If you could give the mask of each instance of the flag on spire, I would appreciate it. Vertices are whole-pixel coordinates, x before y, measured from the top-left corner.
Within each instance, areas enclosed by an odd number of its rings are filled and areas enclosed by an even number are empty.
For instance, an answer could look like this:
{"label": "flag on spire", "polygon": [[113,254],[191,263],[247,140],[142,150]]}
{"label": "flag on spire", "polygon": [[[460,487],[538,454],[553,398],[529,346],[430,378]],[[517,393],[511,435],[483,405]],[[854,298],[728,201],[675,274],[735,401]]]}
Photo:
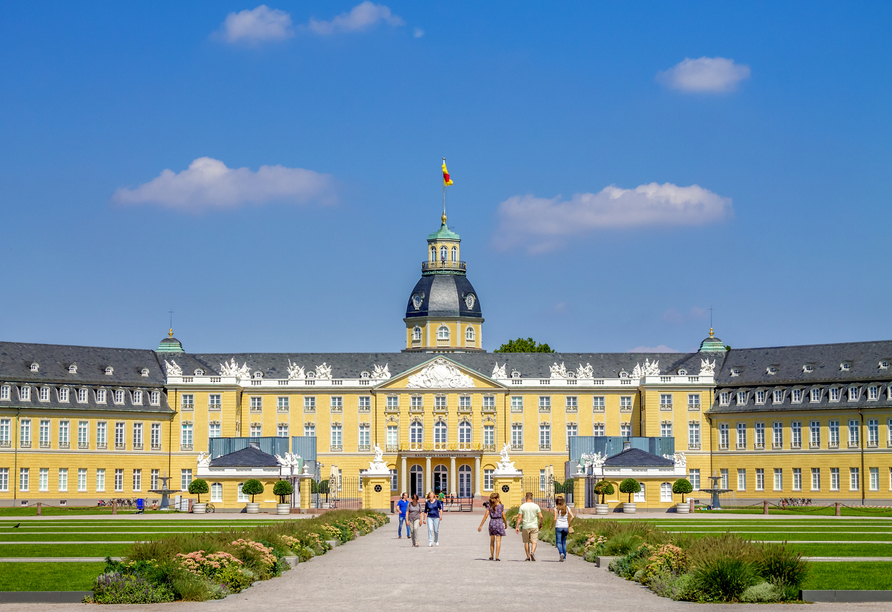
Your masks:
{"label": "flag on spire", "polygon": [[453,181],[451,179],[449,174],[444,160],[442,165],[443,179],[444,187],[453,185]]}

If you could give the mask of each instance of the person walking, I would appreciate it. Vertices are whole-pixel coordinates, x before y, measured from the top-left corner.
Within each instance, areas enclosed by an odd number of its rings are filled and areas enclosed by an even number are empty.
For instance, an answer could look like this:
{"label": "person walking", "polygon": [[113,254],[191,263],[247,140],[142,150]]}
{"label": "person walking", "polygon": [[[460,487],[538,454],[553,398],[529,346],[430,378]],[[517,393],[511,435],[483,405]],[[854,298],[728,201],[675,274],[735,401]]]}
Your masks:
{"label": "person walking", "polygon": [[525,497],[526,502],[520,506],[516,521],[516,532],[524,531],[522,535],[527,561],[535,561],[535,553],[538,541],[538,535],[543,523],[543,518],[540,507],[532,501],[533,497],[532,492],[527,492]]}
{"label": "person walking", "polygon": [[439,528],[441,519],[443,504],[436,496],[433,491],[429,491],[425,505],[424,511],[428,528],[429,546],[439,546]]}
{"label": "person walking", "polygon": [[485,521],[489,517],[490,553],[490,560],[500,561],[499,557],[500,553],[501,539],[505,534],[505,528],[507,525],[507,520],[504,515],[504,507],[500,502],[499,494],[495,492],[490,495],[489,501],[485,508],[483,517],[477,531],[480,532]]}
{"label": "person walking", "polygon": [[405,530],[407,538],[410,536],[410,530],[406,518],[406,509],[408,505],[407,493],[403,492],[401,495],[400,499],[397,503],[399,517],[398,530],[398,539],[402,539],[403,526],[405,525]]}
{"label": "person walking", "polygon": [[406,510],[406,520],[413,547],[418,547],[417,537],[420,522],[422,517],[422,506],[417,495],[413,493],[411,500],[407,503]]}
{"label": "person walking", "polygon": [[562,562],[566,559],[567,549],[566,544],[568,535],[570,531],[571,524],[575,517],[571,509],[567,506],[563,495],[557,495],[555,498],[555,507],[553,508],[555,533],[555,539],[559,554],[559,561]]}

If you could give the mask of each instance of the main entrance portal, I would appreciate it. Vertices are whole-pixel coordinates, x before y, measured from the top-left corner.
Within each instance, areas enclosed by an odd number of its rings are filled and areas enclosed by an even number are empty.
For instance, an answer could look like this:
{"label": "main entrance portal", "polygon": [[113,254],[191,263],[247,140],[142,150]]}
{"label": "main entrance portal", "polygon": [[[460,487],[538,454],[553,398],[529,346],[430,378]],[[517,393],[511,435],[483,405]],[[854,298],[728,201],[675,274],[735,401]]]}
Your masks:
{"label": "main entrance portal", "polygon": [[421,500],[426,494],[424,487],[423,468],[417,464],[411,467],[409,476],[409,495],[417,495]]}
{"label": "main entrance portal", "polygon": [[435,494],[445,493],[449,493],[448,488],[448,469],[442,465],[437,465],[433,471],[433,489]]}
{"label": "main entrance portal", "polygon": [[468,498],[472,496],[472,484],[471,477],[472,471],[469,465],[462,465],[458,471],[458,497],[463,498]]}

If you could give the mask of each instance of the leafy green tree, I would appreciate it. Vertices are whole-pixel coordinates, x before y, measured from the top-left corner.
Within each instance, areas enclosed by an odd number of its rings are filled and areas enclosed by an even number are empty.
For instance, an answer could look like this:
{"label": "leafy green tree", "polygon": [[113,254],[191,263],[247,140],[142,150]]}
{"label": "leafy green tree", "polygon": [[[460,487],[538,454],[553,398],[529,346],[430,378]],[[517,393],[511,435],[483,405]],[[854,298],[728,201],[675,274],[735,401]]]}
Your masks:
{"label": "leafy green tree", "polygon": [[255,479],[248,479],[242,486],[242,493],[251,496],[251,503],[254,503],[254,496],[263,493],[265,489],[263,484],[259,480]]}
{"label": "leafy green tree", "polygon": [[685,503],[685,494],[690,494],[693,490],[692,484],[686,478],[682,478],[677,480],[673,483],[672,490],[674,494],[682,494],[682,503]]}
{"label": "leafy green tree", "polygon": [[320,494],[325,495],[329,493],[329,480],[320,480],[322,481],[311,480],[311,493],[316,494]]}
{"label": "leafy green tree", "polygon": [[602,480],[594,485],[593,489],[594,493],[601,496],[601,504],[607,503],[605,501],[606,495],[612,495],[616,492],[613,484],[606,480]]}
{"label": "leafy green tree", "polygon": [[501,346],[493,352],[498,353],[529,353],[533,352],[540,353],[554,353],[555,351],[547,344],[540,344],[531,338],[524,339],[518,338],[501,345]]}
{"label": "leafy green tree", "polygon": [[275,483],[273,490],[273,494],[279,497],[281,504],[286,504],[285,497],[294,494],[294,488],[290,482],[285,480],[280,480]]}
{"label": "leafy green tree", "polygon": [[620,492],[625,493],[629,495],[629,503],[633,502],[632,501],[632,494],[639,493],[641,489],[640,483],[636,480],[631,478],[628,478],[623,480],[620,484]]}
{"label": "leafy green tree", "polygon": [[197,503],[201,503],[200,500],[200,495],[209,493],[209,486],[206,480],[202,479],[196,479],[191,481],[188,487],[188,492],[191,494],[197,495]]}

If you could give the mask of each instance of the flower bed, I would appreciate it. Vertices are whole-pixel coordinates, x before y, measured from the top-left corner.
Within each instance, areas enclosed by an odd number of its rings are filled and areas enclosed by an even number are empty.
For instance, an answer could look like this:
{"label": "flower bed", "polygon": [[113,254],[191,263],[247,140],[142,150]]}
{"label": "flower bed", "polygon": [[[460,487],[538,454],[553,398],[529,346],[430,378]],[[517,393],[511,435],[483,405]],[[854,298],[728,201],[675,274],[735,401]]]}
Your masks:
{"label": "flower bed", "polygon": [[93,603],[154,603],[177,600],[200,601],[221,598],[249,587],[254,581],[272,578],[289,569],[285,556],[297,556],[303,562],[331,550],[327,540],[334,539],[344,542],[354,539],[357,533],[365,534],[390,521],[384,514],[367,511],[336,511],[312,519],[284,521],[245,529],[218,532],[175,534],[164,538],[132,545],[126,555],[126,562],[116,562],[107,557],[105,572],[95,580]]}

